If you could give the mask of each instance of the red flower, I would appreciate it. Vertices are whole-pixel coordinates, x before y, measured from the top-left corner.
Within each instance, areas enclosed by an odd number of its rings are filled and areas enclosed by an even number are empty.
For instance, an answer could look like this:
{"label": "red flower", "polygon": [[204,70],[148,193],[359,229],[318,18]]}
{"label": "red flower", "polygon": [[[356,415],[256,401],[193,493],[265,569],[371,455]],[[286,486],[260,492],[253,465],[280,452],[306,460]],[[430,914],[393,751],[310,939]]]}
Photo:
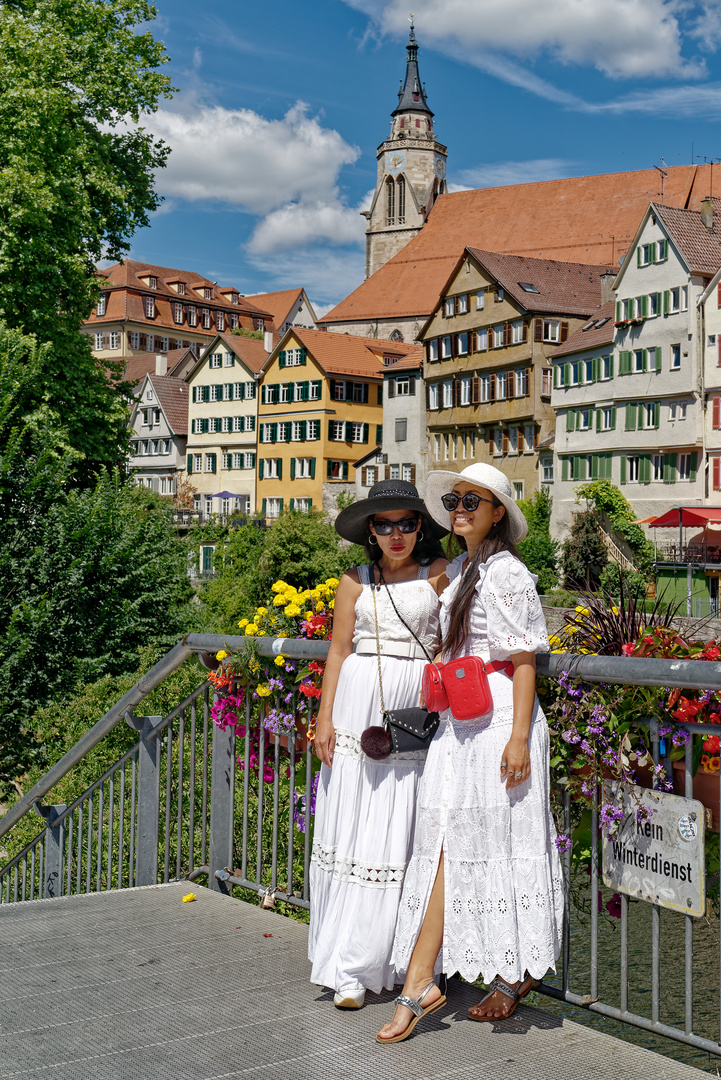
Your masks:
{"label": "red flower", "polygon": [[703,750],[713,755],[718,755],[721,748],[721,739],[716,735],[712,735],[703,741]]}
{"label": "red flower", "polygon": [[311,661],[309,665],[309,669],[312,673],[322,675],[324,670],[323,665],[322,665],[316,661]]}
{"label": "red flower", "polygon": [[635,647],[634,643],[627,643],[622,646],[622,651],[624,655],[629,656],[633,654]]}
{"label": "red flower", "polygon": [[299,692],[306,697],[316,698],[321,696],[321,688],[316,686],[312,682],[302,683],[299,688]]}
{"label": "red flower", "polygon": [[705,655],[707,659],[714,660],[718,659],[721,655],[721,650],[717,647],[708,647],[705,651]]}
{"label": "red flower", "polygon": [[709,715],[709,722],[713,724],[717,724],[721,723],[721,716],[718,712],[714,712]]}

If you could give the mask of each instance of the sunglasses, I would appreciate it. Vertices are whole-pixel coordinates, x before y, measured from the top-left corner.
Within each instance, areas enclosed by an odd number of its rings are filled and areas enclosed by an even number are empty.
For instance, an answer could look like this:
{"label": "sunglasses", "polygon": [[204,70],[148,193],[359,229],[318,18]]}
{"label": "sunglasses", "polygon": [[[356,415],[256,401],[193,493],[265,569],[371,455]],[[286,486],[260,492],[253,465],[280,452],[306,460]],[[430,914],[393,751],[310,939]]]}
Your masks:
{"label": "sunglasses", "polygon": [[441,500],[444,507],[448,512],[455,511],[460,501],[465,510],[472,512],[476,510],[481,502],[487,502],[496,505],[494,500],[479,496],[471,491],[461,496],[454,493],[450,493],[442,496]]}
{"label": "sunglasses", "polygon": [[377,535],[386,536],[391,535],[397,527],[402,534],[410,534],[417,531],[420,523],[418,518],[408,517],[398,521],[382,520],[373,520],[372,524]]}

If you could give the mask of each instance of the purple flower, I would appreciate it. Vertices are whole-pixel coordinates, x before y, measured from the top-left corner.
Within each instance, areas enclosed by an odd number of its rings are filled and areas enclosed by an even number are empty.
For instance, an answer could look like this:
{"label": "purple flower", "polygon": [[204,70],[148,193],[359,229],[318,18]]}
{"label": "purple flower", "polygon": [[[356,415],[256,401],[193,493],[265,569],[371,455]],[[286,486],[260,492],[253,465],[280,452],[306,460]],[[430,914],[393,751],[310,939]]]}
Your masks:
{"label": "purple flower", "polygon": [[678,729],[673,732],[672,738],[672,742],[675,747],[686,746],[691,738],[690,732],[689,732],[684,729]]}
{"label": "purple flower", "polygon": [[583,739],[580,744],[583,751],[588,754],[593,754],[594,751],[593,748],[587,739]]}
{"label": "purple flower", "polygon": [[623,819],[623,810],[611,804],[604,804],[601,810],[600,817],[601,826],[606,836],[610,836],[615,833],[618,823]]}
{"label": "purple flower", "polygon": [[571,744],[575,744],[579,742],[582,737],[575,732],[570,730],[567,730],[562,733],[562,737],[567,743]]}
{"label": "purple flower", "polygon": [[571,840],[566,834],[559,834],[554,841],[556,847],[559,853],[563,853],[570,849],[571,845]]}

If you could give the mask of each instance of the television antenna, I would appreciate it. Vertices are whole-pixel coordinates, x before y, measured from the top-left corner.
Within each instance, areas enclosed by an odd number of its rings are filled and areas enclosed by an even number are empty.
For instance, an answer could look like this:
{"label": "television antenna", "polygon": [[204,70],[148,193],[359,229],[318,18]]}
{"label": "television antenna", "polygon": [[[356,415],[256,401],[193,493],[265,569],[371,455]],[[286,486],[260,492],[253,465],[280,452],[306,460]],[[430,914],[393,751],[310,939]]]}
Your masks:
{"label": "television antenna", "polygon": [[663,206],[664,198],[664,183],[665,179],[668,174],[666,168],[665,169],[666,164],[662,156],[660,159],[660,165],[655,165],[652,167],[659,172],[661,180],[661,203]]}

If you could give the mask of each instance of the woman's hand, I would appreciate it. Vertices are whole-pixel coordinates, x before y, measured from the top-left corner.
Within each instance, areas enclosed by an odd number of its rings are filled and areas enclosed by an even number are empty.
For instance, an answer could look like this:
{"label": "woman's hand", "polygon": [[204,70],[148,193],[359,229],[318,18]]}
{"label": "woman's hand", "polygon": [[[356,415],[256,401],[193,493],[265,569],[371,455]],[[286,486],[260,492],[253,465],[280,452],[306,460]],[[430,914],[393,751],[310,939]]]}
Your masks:
{"label": "woman's hand", "polygon": [[500,773],[501,781],[506,780],[506,788],[509,790],[524,783],[529,778],[531,770],[528,738],[520,739],[512,735],[505,747],[501,759]]}
{"label": "woman's hand", "polygon": [[326,717],[323,718],[319,717],[317,722],[316,731],[314,742],[315,751],[322,762],[331,768],[335,744],[336,740],[335,729],[331,720]]}

